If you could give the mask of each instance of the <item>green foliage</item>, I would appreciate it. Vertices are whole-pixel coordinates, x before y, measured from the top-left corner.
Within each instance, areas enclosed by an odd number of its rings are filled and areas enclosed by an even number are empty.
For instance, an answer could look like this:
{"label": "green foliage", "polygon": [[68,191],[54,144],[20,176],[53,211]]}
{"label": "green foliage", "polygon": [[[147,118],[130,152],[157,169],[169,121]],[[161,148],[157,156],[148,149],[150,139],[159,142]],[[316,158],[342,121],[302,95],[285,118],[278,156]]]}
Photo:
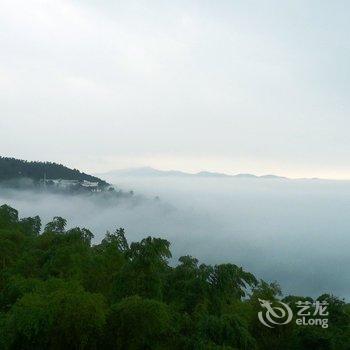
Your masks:
{"label": "green foliage", "polygon": [[35,236],[39,235],[41,228],[41,220],[39,216],[35,216],[35,217],[24,218],[20,220],[20,224],[24,233],[30,235],[35,235]]}
{"label": "green foliage", "polygon": [[47,224],[45,227],[44,233],[48,232],[59,233],[64,233],[67,222],[64,218],[58,217],[54,217],[52,221],[48,223]]}
{"label": "green foliage", "polygon": [[164,239],[148,237],[140,242],[133,242],[125,252],[125,256],[127,260],[120,272],[116,277],[114,292],[116,300],[127,296],[138,295],[147,298],[151,298],[161,300],[163,292],[162,285],[162,279],[164,275],[168,270],[167,259],[171,257],[171,253],[169,249],[170,243]]}
{"label": "green foliage", "polygon": [[5,204],[5,205],[0,206],[0,226],[3,230],[3,228],[11,227],[15,226],[18,222],[18,211]]}
{"label": "green foliage", "polygon": [[250,334],[248,328],[248,324],[236,314],[231,313],[229,314],[224,314],[220,316],[206,315],[201,319],[198,325],[199,331],[198,335],[200,340],[201,340],[208,345],[219,345],[223,347],[229,347],[235,349],[255,349],[255,340]]}
{"label": "green foliage", "polygon": [[145,299],[138,296],[134,296],[123,299],[118,303],[112,305],[107,319],[109,339],[116,339],[114,344],[116,349],[166,349],[169,342],[168,338],[171,332],[171,320],[170,313],[166,304],[155,300]]}
{"label": "green foliage", "polygon": [[[179,263],[175,266],[168,264],[171,257],[170,243],[164,239],[148,237],[138,242],[128,243],[123,229],[119,228],[112,233],[108,232],[100,244],[92,245],[93,233],[84,228],[66,229],[67,223],[65,219],[57,217],[47,224],[41,234],[41,222],[39,217],[19,219],[18,211],[4,204],[0,209],[0,349],[141,349],[180,349],[197,350],[218,349],[271,350],[278,349],[291,350],[318,349],[341,350],[350,349],[350,306],[337,297],[325,293],[316,300],[329,302],[329,327],[299,326],[292,322],[283,326],[268,328],[260,323],[257,316],[261,308],[259,300],[279,301],[282,295],[279,284],[256,280],[254,275],[231,263],[212,266],[199,263],[193,256],[179,257]],[[288,296],[283,299],[295,311],[295,302],[299,300],[314,302],[310,297]]]}
{"label": "green foliage", "polygon": [[15,302],[5,319],[4,326],[6,337],[6,343],[9,348],[30,349],[90,349],[95,348],[98,344],[99,339],[103,334],[105,324],[106,308],[102,295],[87,293],[81,286],[58,280],[49,280],[40,284],[31,292],[27,293]]}

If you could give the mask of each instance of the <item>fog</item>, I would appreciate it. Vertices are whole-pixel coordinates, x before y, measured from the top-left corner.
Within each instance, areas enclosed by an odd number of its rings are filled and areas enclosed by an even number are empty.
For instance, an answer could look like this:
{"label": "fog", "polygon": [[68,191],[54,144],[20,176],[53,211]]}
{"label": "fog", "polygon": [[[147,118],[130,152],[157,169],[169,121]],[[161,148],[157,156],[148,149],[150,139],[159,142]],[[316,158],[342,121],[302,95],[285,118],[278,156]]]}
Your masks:
{"label": "fog", "polygon": [[[76,196],[8,190],[0,190],[0,204],[6,203],[18,209],[21,217],[40,215],[44,224],[57,214],[69,220],[69,227],[82,226],[91,229],[95,235],[95,242],[99,242],[107,231],[124,226],[129,241],[138,240],[149,235],[167,238],[172,244],[174,263],[179,256],[191,254],[204,263],[216,263],[231,262],[241,266],[264,280],[280,282],[284,294],[306,295],[315,296],[327,291],[341,297],[350,298],[350,276],[347,270],[350,262],[350,182],[342,181],[258,179],[233,178],[159,177],[119,177],[108,179],[124,190],[134,190],[137,195],[131,199],[106,200],[101,196]],[[153,200],[158,195],[161,200]]]}

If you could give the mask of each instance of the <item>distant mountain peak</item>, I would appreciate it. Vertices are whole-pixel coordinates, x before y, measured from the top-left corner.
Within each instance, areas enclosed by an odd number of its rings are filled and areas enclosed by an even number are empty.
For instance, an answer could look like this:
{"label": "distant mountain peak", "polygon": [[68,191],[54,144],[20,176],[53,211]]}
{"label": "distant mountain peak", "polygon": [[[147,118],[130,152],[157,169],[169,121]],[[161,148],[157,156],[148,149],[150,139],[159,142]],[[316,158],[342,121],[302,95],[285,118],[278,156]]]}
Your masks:
{"label": "distant mountain peak", "polygon": [[241,174],[232,175],[232,177],[241,178],[258,178],[258,176],[253,174],[245,173],[239,173]]}
{"label": "distant mountain peak", "polygon": [[207,171],[202,171],[200,172],[199,172],[195,174],[193,174],[193,176],[210,177],[230,177],[230,175],[222,173],[211,172]]}
{"label": "distant mountain peak", "polygon": [[271,174],[267,174],[265,175],[259,176],[259,178],[274,179],[288,179],[285,177],[279,176]]}

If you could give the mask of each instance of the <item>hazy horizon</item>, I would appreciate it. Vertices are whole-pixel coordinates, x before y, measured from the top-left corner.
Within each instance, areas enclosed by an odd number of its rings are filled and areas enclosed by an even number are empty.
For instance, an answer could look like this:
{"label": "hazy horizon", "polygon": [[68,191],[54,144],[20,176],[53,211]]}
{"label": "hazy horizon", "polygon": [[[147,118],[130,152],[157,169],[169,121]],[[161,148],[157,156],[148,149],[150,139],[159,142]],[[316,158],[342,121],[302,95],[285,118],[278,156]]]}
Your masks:
{"label": "hazy horizon", "polygon": [[[208,173],[228,176],[229,177],[234,177],[238,175],[252,175],[258,177],[263,178],[270,175],[275,176],[278,178],[289,180],[314,180],[337,181],[350,181],[350,177],[348,178],[329,178],[321,177],[323,178],[315,177],[289,177],[282,174],[276,173],[251,173],[242,171],[233,173],[229,173],[224,171],[211,171],[205,168],[203,168],[198,171],[194,171],[190,172],[183,169],[171,168],[161,168],[144,165],[145,166],[139,166],[135,165],[128,167],[114,168],[100,173],[98,172],[92,173],[92,175],[101,177],[113,175],[113,173],[118,174],[119,172],[130,171],[129,176],[131,177],[133,176],[132,172],[136,170],[152,170],[165,173],[170,172],[179,172],[188,175],[198,175],[201,173]],[[144,174],[139,176],[145,176]]]}

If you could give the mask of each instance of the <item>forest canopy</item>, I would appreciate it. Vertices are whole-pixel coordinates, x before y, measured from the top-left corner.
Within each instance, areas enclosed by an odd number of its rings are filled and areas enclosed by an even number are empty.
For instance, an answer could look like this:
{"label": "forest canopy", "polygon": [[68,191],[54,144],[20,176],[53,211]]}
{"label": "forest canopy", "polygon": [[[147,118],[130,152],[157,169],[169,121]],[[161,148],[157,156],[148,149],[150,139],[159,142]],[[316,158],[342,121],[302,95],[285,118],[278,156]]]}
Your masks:
{"label": "forest canopy", "polygon": [[78,227],[67,229],[67,220],[57,216],[43,227],[39,217],[20,218],[17,210],[4,204],[0,208],[0,349],[227,349],[325,349],[344,350],[350,348],[350,314],[349,305],[333,295],[323,294],[315,300],[327,301],[329,308],[329,327],[299,326],[293,322],[274,328],[269,328],[260,323],[257,316],[261,308],[259,299],[291,303],[296,300],[306,300],[315,301],[312,297],[288,296],[283,297],[278,283],[269,283],[258,279],[251,273],[232,263],[226,263],[213,266],[199,263],[193,256],[180,256],[176,267],[168,263],[171,257],[170,242],[162,238],[147,237],[138,242],[128,242],[123,227],[107,233],[99,244],[92,244],[93,234],[90,230]]}

